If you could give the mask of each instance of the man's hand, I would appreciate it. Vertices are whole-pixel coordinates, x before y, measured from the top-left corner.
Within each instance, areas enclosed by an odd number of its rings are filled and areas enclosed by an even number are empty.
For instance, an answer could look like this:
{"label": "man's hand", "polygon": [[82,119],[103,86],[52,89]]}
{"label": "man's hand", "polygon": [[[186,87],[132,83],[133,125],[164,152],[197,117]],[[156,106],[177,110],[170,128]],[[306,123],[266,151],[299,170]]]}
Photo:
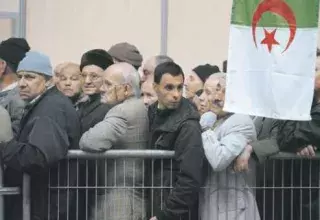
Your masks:
{"label": "man's hand", "polygon": [[215,123],[217,119],[216,113],[215,115],[214,113],[210,111],[205,113],[201,116],[200,120],[200,124],[203,131],[208,129],[212,128]]}
{"label": "man's hand", "polygon": [[249,161],[251,154],[253,150],[251,145],[247,145],[241,154],[237,157],[235,162],[234,165],[234,169],[237,173],[238,172],[248,171],[249,167]]}
{"label": "man's hand", "polygon": [[157,217],[155,216],[151,218],[149,219],[151,220],[157,220]]}
{"label": "man's hand", "polygon": [[315,152],[317,149],[317,148],[311,145],[307,145],[309,146],[299,149],[298,148],[297,154],[298,156],[305,157],[310,157],[310,158],[315,156]]}

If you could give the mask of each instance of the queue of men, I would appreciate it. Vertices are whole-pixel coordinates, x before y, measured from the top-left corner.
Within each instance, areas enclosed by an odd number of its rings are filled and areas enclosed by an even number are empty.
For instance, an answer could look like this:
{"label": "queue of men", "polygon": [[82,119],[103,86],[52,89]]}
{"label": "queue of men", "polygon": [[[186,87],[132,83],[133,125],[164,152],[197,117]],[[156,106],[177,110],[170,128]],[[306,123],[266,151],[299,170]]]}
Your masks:
{"label": "queue of men", "polygon": [[[314,157],[320,139],[318,74],[316,79],[314,101],[311,111],[312,121],[283,121],[223,112],[226,86],[226,70],[222,73],[217,66],[208,64],[198,66],[186,74],[172,58],[162,55],[151,57],[143,63],[143,58],[137,47],[128,43],[119,43],[108,49],[92,49],[83,54],[79,63],[68,62],[62,63],[53,68],[48,55],[32,50],[24,38],[11,38],[0,43],[0,159],[4,166],[4,185],[22,187],[22,176],[24,172],[31,176],[31,220],[54,219],[162,220],[187,219],[195,220],[254,219],[300,219],[315,219],[319,214],[315,207],[319,202],[318,189],[313,189],[313,194],[286,193],[287,198],[278,192],[274,195],[267,190],[263,195],[255,192],[254,187],[271,184],[269,179],[261,178],[261,172],[256,172],[256,164],[262,164],[257,167],[275,173],[263,161],[280,150],[293,152],[303,157]],[[149,164],[140,158],[117,158],[106,166],[90,161],[83,163],[64,159],[71,148],[98,154],[111,149],[149,149],[174,151],[174,160],[152,160]],[[22,219],[22,196],[6,196],[5,201],[5,219]],[[48,195],[48,184],[73,187],[80,185],[94,187],[101,184],[108,189],[102,194],[89,193],[85,191],[53,191]],[[301,184],[319,188],[319,164],[313,163],[310,170],[298,171],[307,179],[312,180]],[[297,186],[299,180],[277,173],[286,183]],[[295,168],[298,164],[276,164],[278,170]],[[295,205],[302,204],[301,209],[296,209],[289,205],[280,206],[289,199]],[[264,212],[274,206],[274,202],[277,207],[272,215]],[[153,187],[145,195],[143,187]],[[80,170],[79,176],[75,170]]]}

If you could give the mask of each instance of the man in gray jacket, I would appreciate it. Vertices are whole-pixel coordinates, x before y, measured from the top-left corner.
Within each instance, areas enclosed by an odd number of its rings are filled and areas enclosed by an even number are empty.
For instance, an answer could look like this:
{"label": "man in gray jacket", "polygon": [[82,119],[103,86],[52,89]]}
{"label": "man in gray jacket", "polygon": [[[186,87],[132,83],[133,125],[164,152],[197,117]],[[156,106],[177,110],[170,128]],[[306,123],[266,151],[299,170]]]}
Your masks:
{"label": "man in gray jacket", "polygon": [[1,106],[0,107],[0,143],[2,142],[6,142],[10,140],[11,140],[12,136],[12,131],[11,126],[10,117],[7,111]]}
{"label": "man in gray jacket", "polygon": [[[80,141],[80,148],[85,151],[94,152],[103,152],[109,149],[146,149],[148,136],[148,119],[147,110],[141,99],[137,99],[139,84],[136,80],[138,74],[132,65],[125,63],[118,63],[109,67],[103,74],[103,84],[101,88],[101,101],[104,103],[115,105],[107,114],[103,120],[88,131],[84,133]],[[103,174],[99,174],[99,178],[107,176],[105,183],[107,187],[114,186],[107,190],[105,195],[101,196],[94,208],[97,210],[91,219],[125,220],[136,220],[145,218],[145,204],[142,191],[139,187],[143,186],[143,159],[136,159],[121,158],[113,160],[108,160],[106,169]],[[121,190],[116,188],[121,186]]]}

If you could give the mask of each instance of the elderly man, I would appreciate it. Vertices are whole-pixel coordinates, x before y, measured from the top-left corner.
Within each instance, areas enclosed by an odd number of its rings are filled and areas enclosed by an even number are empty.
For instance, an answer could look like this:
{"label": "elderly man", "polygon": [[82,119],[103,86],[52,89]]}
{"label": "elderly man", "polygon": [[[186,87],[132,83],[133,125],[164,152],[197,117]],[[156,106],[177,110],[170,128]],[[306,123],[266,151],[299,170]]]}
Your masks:
{"label": "elderly man", "polygon": [[[153,198],[151,210],[152,219],[164,220],[165,219],[190,219],[197,219],[197,202],[198,194],[203,183],[204,171],[204,155],[201,137],[201,130],[199,122],[199,114],[190,102],[182,97],[182,93],[184,80],[184,74],[180,66],[173,62],[168,62],[160,64],[156,67],[154,75],[154,88],[158,97],[158,101],[150,106],[148,111],[150,123],[150,132],[149,141],[151,149],[166,150],[175,150],[175,156],[173,160],[155,160],[152,172],[149,176],[154,175],[153,187],[165,188],[152,190],[150,198]],[[173,185],[173,189],[169,188]]]}
{"label": "elderly man", "polygon": [[70,98],[70,99],[75,106],[79,100],[81,96],[81,87],[82,85],[80,73],[80,67],[78,64],[70,62],[66,62],[60,64],[56,67],[54,75],[55,79],[55,83],[58,89],[65,95]]}
{"label": "elderly man", "polygon": [[13,129],[15,133],[18,133],[20,120],[21,119],[24,106],[24,103],[21,99],[19,95],[19,90],[17,84],[18,78],[16,72],[18,66],[20,62],[25,56],[25,55],[30,49],[28,43],[25,39],[21,38],[10,38],[0,43],[0,105],[6,108],[11,118]]}
{"label": "elderly man", "polygon": [[[50,204],[50,219],[66,218],[67,211],[68,207],[62,204],[57,208],[57,192],[52,192],[49,200],[48,196],[49,172],[49,167],[52,175],[56,177],[50,180],[54,182],[59,178],[60,184],[67,184],[67,172],[65,168],[60,169],[59,177],[57,173],[58,167],[57,163],[61,160],[65,158],[69,149],[77,149],[80,136],[80,126],[78,116],[69,99],[54,87],[48,87],[48,82],[52,76],[52,70],[49,58],[45,55],[37,52],[32,51],[27,53],[25,58],[21,61],[18,67],[17,73],[20,79],[18,83],[21,98],[27,103],[21,122],[21,129],[17,137],[7,142],[0,144],[0,156],[2,161],[6,167],[4,182],[10,186],[15,186],[22,187],[22,173],[28,173],[31,177],[31,187],[30,191],[32,200],[31,209],[31,219],[48,219],[48,204]],[[22,219],[22,200],[20,196],[10,196],[6,198],[6,215],[5,219],[18,220]],[[67,198],[60,195],[60,201],[66,201]]]}
{"label": "elderly man", "polygon": [[[83,135],[80,141],[80,148],[85,151],[94,152],[103,152],[109,149],[146,149],[148,137],[148,119],[147,110],[142,101],[136,97],[136,91],[140,84],[135,79],[137,72],[134,67],[126,63],[118,63],[109,67],[103,74],[103,84],[101,88],[101,101],[104,103],[115,105],[107,114],[103,120],[88,131]],[[132,220],[145,219],[145,206],[141,189],[132,189],[132,187],[141,187],[143,184],[142,179],[143,173],[143,159],[131,159],[125,158],[123,159],[117,159],[112,163],[108,163],[107,171],[99,176],[107,176],[106,186],[117,186],[108,190],[106,195],[101,196],[98,202],[97,207],[98,211],[92,219],[127,220]],[[116,187],[125,185],[129,188],[124,189],[117,189]]]}
{"label": "elderly man", "polygon": [[3,142],[5,142],[11,140],[13,136],[12,132],[11,125],[10,117],[7,111],[1,106],[0,107],[0,143]]}
{"label": "elderly man", "polygon": [[[202,220],[221,219],[240,219],[238,220],[254,219],[258,220],[260,219],[254,195],[250,188],[254,183],[253,179],[255,178],[254,167],[247,173],[234,173],[232,163],[245,148],[248,142],[254,141],[256,138],[255,128],[250,116],[228,113],[223,111],[223,107],[225,98],[225,73],[217,73],[210,76],[208,80],[216,83],[215,90],[211,90],[206,93],[209,104],[210,111],[202,115],[200,122],[203,130],[202,137],[203,144],[206,157],[210,165],[210,175],[200,196],[200,215]],[[226,201],[231,201],[227,205]]]}
{"label": "elderly man", "polygon": [[114,45],[108,50],[108,52],[113,58],[114,63],[123,62],[125,62],[130,64],[134,66],[136,70],[138,70],[142,64],[143,58],[137,47],[133,45],[126,42],[122,42]]}
{"label": "elderly man", "polygon": [[147,107],[151,105],[157,101],[158,99],[157,95],[153,88],[153,80],[149,79],[148,80],[142,83],[141,88],[141,97],[144,103]]}
{"label": "elderly man", "polygon": [[195,98],[200,96],[202,92],[204,83],[210,75],[215,73],[220,72],[219,67],[217,66],[213,66],[209,64],[204,64],[206,65],[200,65],[196,67],[188,74],[187,75],[184,84],[184,97],[190,100],[191,101],[196,101]]}
{"label": "elderly man", "polygon": [[159,55],[151,57],[147,60],[146,61],[143,66],[142,73],[141,81],[144,82],[148,80],[149,79],[153,80],[155,68],[160,64],[167,62],[173,62],[173,59],[165,55]]}
{"label": "elderly man", "polygon": [[80,67],[82,82],[83,80],[82,89],[83,93],[88,97],[81,102],[80,102],[78,106],[81,123],[81,134],[87,131],[99,122],[102,121],[106,114],[111,108],[109,105],[103,104],[101,102],[100,89],[103,83],[102,74],[109,66],[113,64],[113,60],[111,56],[104,50],[100,49],[94,49],[87,52],[82,56],[81,61]]}

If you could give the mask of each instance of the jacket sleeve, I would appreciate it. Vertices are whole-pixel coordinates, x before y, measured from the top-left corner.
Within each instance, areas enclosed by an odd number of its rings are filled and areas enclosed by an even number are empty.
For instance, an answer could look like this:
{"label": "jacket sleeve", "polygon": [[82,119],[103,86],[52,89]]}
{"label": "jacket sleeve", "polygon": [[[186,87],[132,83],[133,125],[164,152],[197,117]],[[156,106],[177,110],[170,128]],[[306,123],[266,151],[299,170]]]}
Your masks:
{"label": "jacket sleeve", "polygon": [[285,121],[280,124],[279,130],[277,139],[280,150],[285,151],[296,152],[299,148],[304,147],[310,144],[319,147],[320,137],[320,113],[318,109],[317,111],[311,112],[311,116],[312,120],[310,121]]}
{"label": "jacket sleeve", "polygon": [[44,169],[46,169],[52,164],[62,159],[66,156],[68,150],[69,144],[68,136],[63,126],[59,125],[56,121],[51,118],[47,117],[40,117],[34,120],[36,120],[28,135],[28,138],[26,142],[20,142],[14,139],[6,143],[1,144],[0,149],[0,154],[2,161],[5,165],[14,169],[18,171],[31,173],[36,172],[40,172]]}
{"label": "jacket sleeve", "polygon": [[220,132],[222,138],[218,139],[217,135],[214,131],[210,130],[205,131],[202,135],[203,145],[205,154],[208,161],[214,171],[220,171],[225,170],[240,153],[244,150],[245,146],[256,138],[255,129],[251,119],[241,116],[237,117],[237,116],[232,119],[237,123],[232,124],[228,127],[220,127],[225,130]]}
{"label": "jacket sleeve", "polygon": [[88,131],[84,133],[80,140],[80,149],[84,151],[93,152],[101,152],[105,151],[109,149],[118,141],[123,138],[127,131],[127,121],[124,112],[117,108],[113,108],[106,116],[103,121],[97,124],[92,128]]}
{"label": "jacket sleeve", "polygon": [[10,117],[8,113],[5,109],[0,106],[0,143],[2,142],[6,142],[12,139],[13,135],[12,133]]}
{"label": "jacket sleeve", "polygon": [[182,215],[187,213],[197,200],[199,191],[203,183],[204,165],[204,155],[201,137],[201,129],[199,123],[196,121],[189,121],[182,125],[181,130],[180,130],[175,143],[175,158],[179,164],[180,171],[177,175],[175,184],[165,203],[164,211],[156,210],[155,215],[159,220],[178,219]]}
{"label": "jacket sleeve", "polygon": [[270,128],[270,132],[268,137],[261,140],[258,140],[251,143],[250,144],[253,148],[254,155],[255,155],[258,162],[262,164],[268,157],[279,152],[279,147],[276,140],[278,131],[278,120],[270,119],[266,119],[268,120],[272,120],[272,123]]}
{"label": "jacket sleeve", "polygon": [[16,97],[16,98],[9,101],[7,108],[8,112],[11,118],[12,126],[13,131],[15,136],[18,134],[20,126],[20,121],[22,117],[25,105],[24,101],[19,98],[21,97]]}

